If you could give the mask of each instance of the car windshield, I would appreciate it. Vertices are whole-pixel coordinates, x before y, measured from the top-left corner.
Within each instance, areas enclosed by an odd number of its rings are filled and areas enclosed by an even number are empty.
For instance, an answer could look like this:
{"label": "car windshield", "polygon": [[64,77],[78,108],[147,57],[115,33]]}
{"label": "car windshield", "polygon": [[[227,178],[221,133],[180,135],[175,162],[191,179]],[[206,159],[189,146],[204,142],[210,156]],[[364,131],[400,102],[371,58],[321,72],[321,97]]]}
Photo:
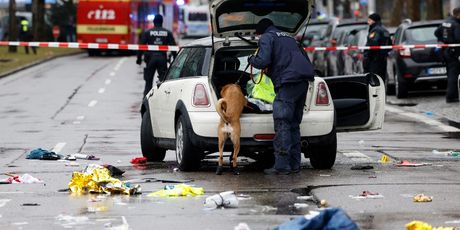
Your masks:
{"label": "car windshield", "polygon": [[[328,24],[314,24],[312,25],[308,25],[307,29],[305,33],[306,36],[316,39],[319,39],[324,36],[326,31],[328,27]],[[299,31],[298,35],[302,36],[303,32],[304,34],[304,29],[300,30],[302,31]]]}
{"label": "car windshield", "polygon": [[190,12],[188,16],[188,20],[191,21],[205,21],[209,20],[207,18],[207,14],[204,12]]}
{"label": "car windshield", "polygon": [[437,26],[431,26],[427,27],[419,27],[411,28],[407,29],[405,33],[406,37],[406,42],[404,43],[411,44],[424,44],[437,43],[437,40],[434,34],[434,33],[437,28]]}

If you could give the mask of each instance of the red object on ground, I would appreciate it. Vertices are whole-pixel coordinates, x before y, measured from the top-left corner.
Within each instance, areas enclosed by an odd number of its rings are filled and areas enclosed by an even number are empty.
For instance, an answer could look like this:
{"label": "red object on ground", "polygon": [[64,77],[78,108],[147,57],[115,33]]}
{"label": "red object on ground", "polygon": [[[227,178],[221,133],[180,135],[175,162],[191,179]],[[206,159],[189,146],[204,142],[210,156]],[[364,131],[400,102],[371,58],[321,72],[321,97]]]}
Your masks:
{"label": "red object on ground", "polygon": [[143,157],[138,157],[131,159],[131,161],[130,162],[135,165],[144,164],[148,163],[147,162],[147,158]]}
{"label": "red object on ground", "polygon": [[398,164],[396,164],[396,166],[403,167],[416,167],[428,165],[430,164],[424,163],[414,163],[410,162],[407,160],[403,160]]}

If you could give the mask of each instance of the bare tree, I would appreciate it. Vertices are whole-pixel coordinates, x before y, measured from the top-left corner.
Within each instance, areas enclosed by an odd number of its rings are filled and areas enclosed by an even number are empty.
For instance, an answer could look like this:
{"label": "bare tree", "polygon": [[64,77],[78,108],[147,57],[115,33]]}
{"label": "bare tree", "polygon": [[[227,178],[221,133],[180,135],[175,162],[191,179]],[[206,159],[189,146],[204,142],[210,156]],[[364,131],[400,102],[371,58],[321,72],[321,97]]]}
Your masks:
{"label": "bare tree", "polygon": [[421,19],[420,10],[420,1],[418,0],[408,0],[407,3],[408,14],[411,20],[414,21],[418,21]]}
{"label": "bare tree", "polygon": [[[16,1],[14,0],[10,0],[9,3],[9,25],[8,40],[11,41],[17,41],[18,39],[18,31],[16,14]],[[15,46],[9,46],[9,50],[8,48],[9,53],[16,53],[17,51],[17,47]]]}
{"label": "bare tree", "polygon": [[390,20],[390,26],[397,26],[401,23],[401,19],[403,16],[402,17],[403,11],[402,13],[403,6],[404,1],[402,0],[394,0],[393,8],[392,12],[392,16]]}
{"label": "bare tree", "polygon": [[45,0],[32,0],[32,10],[33,16],[32,29],[33,39],[37,41],[42,41],[45,37],[45,23],[44,19],[45,15]]}

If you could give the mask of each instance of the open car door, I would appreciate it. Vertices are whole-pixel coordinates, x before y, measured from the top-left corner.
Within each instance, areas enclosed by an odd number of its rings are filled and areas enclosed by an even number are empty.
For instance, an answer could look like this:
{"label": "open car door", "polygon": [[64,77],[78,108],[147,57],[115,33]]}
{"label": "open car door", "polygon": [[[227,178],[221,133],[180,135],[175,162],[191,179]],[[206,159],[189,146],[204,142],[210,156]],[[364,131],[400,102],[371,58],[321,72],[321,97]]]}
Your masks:
{"label": "open car door", "polygon": [[324,79],[327,84],[332,97],[336,113],[336,130],[349,131],[370,130],[381,129],[384,121],[385,105],[385,87],[382,79],[377,75],[369,73],[369,74],[329,77]]}

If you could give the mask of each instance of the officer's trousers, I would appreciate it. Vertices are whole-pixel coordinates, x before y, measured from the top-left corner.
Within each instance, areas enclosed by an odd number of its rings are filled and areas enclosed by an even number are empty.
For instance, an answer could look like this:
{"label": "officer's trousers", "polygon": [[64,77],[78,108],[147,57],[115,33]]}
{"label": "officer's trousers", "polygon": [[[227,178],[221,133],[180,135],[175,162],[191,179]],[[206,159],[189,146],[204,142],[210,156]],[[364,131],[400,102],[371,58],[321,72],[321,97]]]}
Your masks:
{"label": "officer's trousers", "polygon": [[153,84],[154,75],[157,70],[158,72],[158,78],[161,83],[164,79],[167,69],[167,61],[165,57],[160,56],[156,57],[154,56],[147,59],[146,58],[147,66],[144,70],[144,79],[146,82],[144,92],[144,98],[151,89]]}
{"label": "officer's trousers", "polygon": [[273,114],[275,133],[274,144],[273,142],[275,153],[275,163],[274,167],[277,171],[284,172],[289,172],[292,170],[297,170],[300,168],[301,156],[301,145],[300,124],[302,120],[308,86],[309,82],[304,82],[290,83],[284,84],[278,89],[273,105]]}
{"label": "officer's trousers", "polygon": [[381,77],[384,82],[386,82],[387,68],[387,62],[386,57],[384,58],[377,58],[372,61],[369,62],[368,65],[367,69],[365,69],[365,72],[368,72],[376,74]]}
{"label": "officer's trousers", "polygon": [[446,100],[450,101],[455,100],[459,98],[458,85],[458,79],[460,72],[460,61],[456,58],[449,58],[447,62],[447,89]]}

